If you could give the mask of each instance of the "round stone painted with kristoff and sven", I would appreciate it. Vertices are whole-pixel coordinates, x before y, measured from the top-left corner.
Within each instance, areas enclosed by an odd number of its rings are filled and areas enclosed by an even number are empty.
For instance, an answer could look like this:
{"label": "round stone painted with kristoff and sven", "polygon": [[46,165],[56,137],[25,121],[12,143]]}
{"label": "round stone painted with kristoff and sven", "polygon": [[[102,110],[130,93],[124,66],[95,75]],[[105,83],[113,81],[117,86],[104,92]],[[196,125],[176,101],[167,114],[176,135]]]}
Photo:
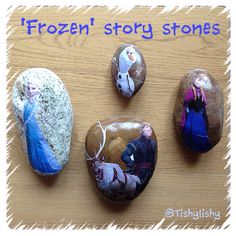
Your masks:
{"label": "round stone painted with kristoff and sven", "polygon": [[31,68],[21,73],[15,82],[13,89],[13,95],[12,99],[13,103],[14,113],[28,159],[28,161],[32,168],[40,175],[54,175],[59,173],[66,164],[69,158],[72,127],[72,108],[69,96],[62,82],[54,72],[44,68]]}
{"label": "round stone painted with kristoff and sven", "polygon": [[129,201],[135,198],[144,190],[151,178],[155,169],[157,158],[157,140],[153,128],[147,122],[134,119],[122,118],[114,118],[96,122],[89,130],[86,137],[85,146],[86,160],[92,177],[95,181],[98,188],[104,197],[110,200],[118,202],[124,202]]}
{"label": "round stone painted with kristoff and sven", "polygon": [[175,125],[180,136],[186,146],[193,151],[201,153],[206,152],[213,148],[220,140],[222,135],[224,114],[223,97],[221,89],[216,80],[204,69],[195,69],[188,72],[181,80],[179,86],[178,98],[177,98],[174,115],[175,119]]}
{"label": "round stone painted with kristoff and sven", "polygon": [[123,96],[128,97],[133,97],[139,90],[145,82],[146,74],[146,66],[144,58],[140,50],[136,46],[129,44],[124,44],[119,47],[116,51],[113,57],[112,62],[112,67],[111,69],[113,81],[117,89]]}

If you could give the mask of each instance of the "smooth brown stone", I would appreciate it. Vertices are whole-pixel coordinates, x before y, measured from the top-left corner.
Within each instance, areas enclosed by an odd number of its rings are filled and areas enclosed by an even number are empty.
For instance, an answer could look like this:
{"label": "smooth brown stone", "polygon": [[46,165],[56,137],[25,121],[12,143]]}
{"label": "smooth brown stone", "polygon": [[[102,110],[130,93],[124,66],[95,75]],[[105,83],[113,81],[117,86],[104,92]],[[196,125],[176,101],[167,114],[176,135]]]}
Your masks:
{"label": "smooth brown stone", "polygon": [[111,69],[113,81],[117,89],[123,96],[128,97],[133,97],[139,90],[145,82],[146,74],[146,66],[144,58],[140,50],[136,46],[129,44],[124,44],[119,47],[116,51],[113,57],[112,62],[112,67]]}
{"label": "smooth brown stone", "polygon": [[[95,181],[98,188],[103,195],[107,198],[114,201],[122,202],[131,200],[138,196],[145,188],[151,178],[156,165],[157,157],[157,140],[153,129],[144,125],[143,134],[141,138],[140,128],[144,121],[134,119],[122,118],[115,118],[111,119],[108,119],[95,123],[88,131],[85,142],[85,148],[87,164],[91,172],[91,176]],[[150,137],[149,142],[145,139],[145,135]],[[102,146],[100,154],[99,152],[100,144]],[[130,157],[133,153],[133,162]],[[105,139],[105,146],[102,145]]]}
{"label": "smooth brown stone", "polygon": [[[183,141],[192,151],[199,152],[206,152],[213,148],[220,140],[222,135],[224,114],[223,97],[221,89],[219,85],[216,81],[206,70],[202,69],[194,69],[187,73],[181,80],[179,85],[179,89],[178,96],[176,102],[174,116],[175,124],[177,131],[181,137]],[[193,86],[194,82],[200,77],[201,77],[200,82],[195,82],[196,84],[203,83],[204,85],[202,91],[195,86]],[[201,97],[197,100],[197,93]],[[187,113],[188,109],[186,108],[189,107],[189,112]]]}

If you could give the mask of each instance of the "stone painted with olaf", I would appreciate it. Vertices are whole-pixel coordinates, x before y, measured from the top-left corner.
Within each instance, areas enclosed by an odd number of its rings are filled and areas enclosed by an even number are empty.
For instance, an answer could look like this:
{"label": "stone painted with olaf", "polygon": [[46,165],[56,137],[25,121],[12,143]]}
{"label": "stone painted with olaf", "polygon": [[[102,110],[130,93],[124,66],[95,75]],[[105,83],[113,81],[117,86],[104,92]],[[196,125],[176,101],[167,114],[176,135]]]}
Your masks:
{"label": "stone painted with olaf", "polygon": [[100,121],[97,122],[88,130],[85,142],[85,154],[87,163],[92,177],[95,181],[95,185],[105,198],[117,202],[124,202],[129,201],[135,198],[145,189],[153,174],[155,169],[157,158],[157,140],[153,129],[148,122],[135,119],[121,118],[114,118]]}
{"label": "stone painted with olaf", "polygon": [[69,96],[62,82],[54,72],[44,68],[31,68],[21,73],[15,82],[13,89],[13,104],[14,112],[17,123],[23,142],[28,161],[32,168],[40,175],[54,175],[59,173],[66,164],[69,158],[72,127],[72,108]]}
{"label": "stone painted with olaf", "polygon": [[193,151],[201,153],[206,152],[213,148],[220,140],[222,135],[223,127],[224,114],[223,97],[221,89],[216,80],[204,69],[193,69],[186,74],[180,81],[178,95],[175,107],[174,117],[175,119],[175,125],[179,134],[185,145],[187,147]]}
{"label": "stone painted with olaf", "polygon": [[133,97],[139,90],[145,82],[146,74],[146,66],[144,58],[140,50],[136,46],[129,44],[124,44],[119,47],[116,51],[113,57],[112,62],[112,66],[111,70],[114,83],[118,90],[123,96],[128,97]]}

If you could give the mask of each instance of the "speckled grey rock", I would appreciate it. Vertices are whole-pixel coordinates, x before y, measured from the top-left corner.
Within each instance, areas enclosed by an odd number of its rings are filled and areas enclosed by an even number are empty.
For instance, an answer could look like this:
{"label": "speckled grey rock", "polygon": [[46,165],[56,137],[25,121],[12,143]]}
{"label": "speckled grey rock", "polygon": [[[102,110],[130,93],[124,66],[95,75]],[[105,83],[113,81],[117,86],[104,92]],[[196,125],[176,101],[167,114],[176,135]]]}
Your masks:
{"label": "speckled grey rock", "polygon": [[14,85],[12,99],[14,112],[19,130],[24,143],[24,147],[27,154],[29,163],[36,172],[43,175],[51,175],[58,174],[63,169],[69,158],[70,146],[73,121],[73,115],[72,108],[69,96],[63,84],[57,75],[53,72],[44,68],[31,68],[20,74]]}

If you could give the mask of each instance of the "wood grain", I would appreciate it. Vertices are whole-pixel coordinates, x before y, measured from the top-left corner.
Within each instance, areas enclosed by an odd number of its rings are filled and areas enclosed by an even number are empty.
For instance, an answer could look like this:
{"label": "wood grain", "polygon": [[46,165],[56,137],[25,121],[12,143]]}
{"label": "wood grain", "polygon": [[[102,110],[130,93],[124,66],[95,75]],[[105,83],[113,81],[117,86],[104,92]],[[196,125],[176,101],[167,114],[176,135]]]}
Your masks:
{"label": "wood grain", "polygon": [[[185,14],[190,8],[185,8],[177,12],[173,11],[159,15],[163,7],[152,8],[136,7],[126,14],[116,14],[115,9],[108,11],[107,7],[94,7],[85,13],[86,7],[76,10],[72,8],[62,8],[44,7],[31,9],[17,8],[10,15],[8,24],[10,32],[8,39],[8,68],[10,69],[8,77],[8,89],[10,97],[14,81],[21,72],[32,67],[45,67],[55,72],[62,80],[70,95],[74,112],[74,124],[70,160],[63,172],[57,177],[49,179],[37,176],[28,166],[22,144],[14,122],[11,103],[7,104],[10,111],[9,121],[13,126],[8,133],[9,142],[9,174],[16,166],[17,168],[8,178],[10,193],[8,200],[9,227],[13,228],[20,225],[26,227],[42,227],[53,228],[60,225],[65,226],[71,222],[75,227],[80,227],[85,224],[89,227],[94,226],[99,227],[106,226],[112,222],[120,227],[126,225],[132,227],[144,227],[156,224],[164,217],[166,208],[199,210],[200,209],[220,211],[221,217],[219,221],[209,218],[198,219],[174,217],[165,219],[162,229],[175,222],[180,228],[187,224],[191,227],[207,227],[211,225],[220,226],[225,222],[229,201],[226,197],[228,193],[227,178],[230,168],[225,168],[229,130],[226,121],[229,108],[226,104],[227,98],[227,84],[229,80],[229,73],[225,74],[229,34],[229,24],[228,13],[220,14],[224,7],[213,8],[201,7],[194,8],[190,13]],[[93,185],[88,172],[84,158],[84,142],[87,130],[95,121],[116,116],[135,117],[149,121],[156,132],[159,148],[157,167],[153,177],[146,189],[138,198],[129,204],[121,205],[116,205],[106,201],[98,193]],[[225,109],[225,119],[222,139],[216,147],[207,153],[197,157],[184,149],[180,143],[174,130],[173,113],[180,78],[188,71],[195,67],[207,69],[220,85],[224,93]],[[147,66],[147,78],[145,84],[135,97],[130,100],[125,99],[116,91],[111,78],[111,59],[115,51],[122,43],[131,43],[136,45],[143,53]],[[49,23],[68,22],[88,22],[91,16],[96,19],[96,25],[88,36],[82,35],[63,35],[59,36],[46,34],[28,36],[24,28],[20,26],[20,17],[31,18],[37,18],[41,21]],[[207,22],[213,24],[219,22],[221,33],[216,36],[210,34],[205,36],[191,35],[163,36],[161,32],[161,25],[173,22],[184,24],[202,23]],[[138,35],[132,34],[128,35],[108,36],[103,34],[103,24],[111,22],[131,23],[135,21],[143,23],[152,23],[155,37],[151,40],[144,40]]]}

